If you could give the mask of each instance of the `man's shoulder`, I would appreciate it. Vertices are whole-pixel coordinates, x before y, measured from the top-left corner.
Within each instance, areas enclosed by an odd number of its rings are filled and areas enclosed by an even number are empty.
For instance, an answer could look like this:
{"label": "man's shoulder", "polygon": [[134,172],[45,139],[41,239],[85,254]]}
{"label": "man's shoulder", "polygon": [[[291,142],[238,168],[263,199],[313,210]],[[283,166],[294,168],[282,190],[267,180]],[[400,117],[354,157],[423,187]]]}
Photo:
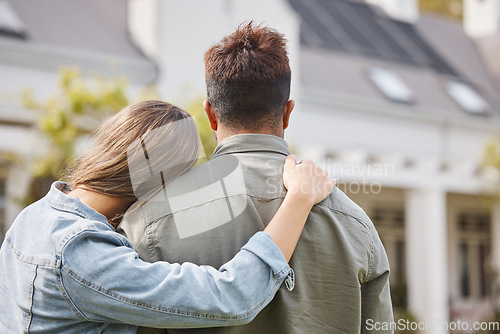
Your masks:
{"label": "man's shoulder", "polygon": [[321,202],[317,204],[313,207],[313,210],[318,211],[327,212],[327,214],[334,216],[342,216],[344,221],[350,222],[349,227],[357,227],[372,234],[375,229],[373,223],[363,209],[352,200],[341,190],[335,186],[330,195]]}
{"label": "man's shoulder", "polygon": [[[356,284],[366,281],[371,275],[373,263],[381,258],[383,252],[377,251],[381,245],[377,232],[372,222],[363,210],[343,192],[339,188],[335,188],[330,195],[312,208],[300,239],[301,243],[296,252],[298,256],[295,261],[305,261],[310,260],[319,261],[320,266],[335,271],[340,267],[344,268],[339,274],[339,280]],[[311,254],[321,254],[321,257],[311,258]]]}

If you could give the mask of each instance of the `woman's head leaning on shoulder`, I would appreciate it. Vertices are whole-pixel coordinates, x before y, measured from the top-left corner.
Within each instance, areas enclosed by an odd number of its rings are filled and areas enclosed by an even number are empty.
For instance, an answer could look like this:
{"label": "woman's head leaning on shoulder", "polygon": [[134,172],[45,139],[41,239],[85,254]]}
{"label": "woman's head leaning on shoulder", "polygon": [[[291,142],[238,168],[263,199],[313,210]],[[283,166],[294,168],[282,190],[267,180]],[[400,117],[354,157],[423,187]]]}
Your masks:
{"label": "woman's head leaning on shoulder", "polygon": [[199,158],[199,138],[195,122],[187,112],[167,102],[153,100],[139,102],[125,108],[101,125],[95,132],[93,145],[78,158],[71,173],[70,185],[73,190],[68,193],[69,196],[78,197],[81,201],[107,217],[110,222],[116,227],[122,215],[138,198],[147,199],[162,189],[165,184],[189,170]]}

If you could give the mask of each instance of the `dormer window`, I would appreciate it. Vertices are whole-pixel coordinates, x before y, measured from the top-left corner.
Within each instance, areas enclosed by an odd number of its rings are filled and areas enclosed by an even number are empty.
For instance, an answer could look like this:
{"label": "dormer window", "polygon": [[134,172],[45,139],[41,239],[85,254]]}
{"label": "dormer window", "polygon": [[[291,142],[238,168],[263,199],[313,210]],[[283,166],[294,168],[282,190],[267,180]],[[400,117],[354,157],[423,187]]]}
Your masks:
{"label": "dormer window", "polygon": [[369,78],[386,97],[392,100],[397,102],[410,103],[414,102],[414,96],[410,88],[405,84],[401,78],[394,73],[389,70],[380,68],[371,68],[368,73]]}
{"label": "dormer window", "polygon": [[4,0],[0,0],[0,35],[4,35],[21,38],[26,38],[26,28],[24,24],[16,13],[12,8],[8,2]]}
{"label": "dormer window", "polygon": [[449,95],[460,105],[460,107],[469,113],[474,114],[480,115],[484,115],[488,112],[489,107],[486,101],[471,87],[467,84],[462,82],[454,81],[448,81],[446,84],[446,90]]}

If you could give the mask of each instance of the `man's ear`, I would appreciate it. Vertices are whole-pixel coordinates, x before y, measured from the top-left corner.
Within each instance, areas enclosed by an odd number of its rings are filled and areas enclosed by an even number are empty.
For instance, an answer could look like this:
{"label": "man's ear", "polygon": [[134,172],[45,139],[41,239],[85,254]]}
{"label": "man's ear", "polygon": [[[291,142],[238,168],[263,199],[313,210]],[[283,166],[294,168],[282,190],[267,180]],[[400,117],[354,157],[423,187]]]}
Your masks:
{"label": "man's ear", "polygon": [[284,109],[283,116],[283,129],[285,129],[287,128],[289,124],[289,120],[292,110],[293,110],[295,105],[295,101],[293,100],[289,100],[286,104]]}
{"label": "man's ear", "polygon": [[206,100],[203,102],[203,106],[206,113],[207,114],[211,129],[215,131],[216,131],[218,127],[217,124],[217,119],[213,108],[211,104],[208,100]]}

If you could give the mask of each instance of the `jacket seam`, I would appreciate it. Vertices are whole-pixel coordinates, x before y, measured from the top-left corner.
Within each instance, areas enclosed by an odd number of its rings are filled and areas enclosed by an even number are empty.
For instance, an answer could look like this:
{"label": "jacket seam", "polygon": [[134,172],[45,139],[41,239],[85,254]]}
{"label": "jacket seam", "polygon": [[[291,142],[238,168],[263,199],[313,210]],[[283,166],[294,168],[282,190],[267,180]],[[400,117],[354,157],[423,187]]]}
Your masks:
{"label": "jacket seam", "polygon": [[369,266],[368,268],[366,280],[362,283],[369,281],[372,275],[374,260],[375,254],[374,256],[375,250],[375,244],[374,239],[371,233],[370,232],[370,237],[371,245],[369,261]]}
{"label": "jacket seam", "polygon": [[98,330],[98,334],[104,333],[105,330],[109,327],[110,323],[106,323],[102,324]]}
{"label": "jacket seam", "polygon": [[344,211],[339,209],[334,208],[330,206],[322,204],[318,203],[320,204],[316,204],[315,207],[327,208],[328,209],[331,211],[342,214],[343,215],[348,216],[354,219],[364,226],[367,231],[370,231],[370,228],[368,224],[367,224],[360,218]]}
{"label": "jacket seam", "polygon": [[[79,219],[82,219],[87,222],[87,225],[79,227],[74,230],[65,237],[60,243],[58,249],[60,249],[60,253],[62,254],[63,249],[66,247],[67,243],[77,236],[84,232],[95,232],[100,230],[94,225],[95,222],[103,224],[108,227],[110,227],[100,221],[97,221],[82,217],[82,218]],[[110,229],[105,231],[100,231],[103,232],[114,232],[114,231]],[[60,265],[60,262],[57,264]]]}
{"label": "jacket seam", "polygon": [[[62,275],[59,273],[57,277],[58,284],[60,285],[60,290],[73,311],[78,317],[83,319],[87,321],[92,321],[88,318],[78,308],[74,303],[66,289],[62,280]],[[71,240],[81,234],[85,232],[94,232],[98,230],[92,225],[87,225],[84,229],[83,227],[79,230],[75,231],[71,234],[65,237],[61,242],[61,251],[60,249],[61,258],[59,267],[59,271],[63,270],[62,258],[62,254],[64,249]],[[82,218],[86,220],[86,218]]]}
{"label": "jacket seam", "polygon": [[[151,220],[150,222],[146,222],[145,232],[147,241],[147,250],[148,250],[151,261],[151,262],[155,262],[158,261],[158,255],[156,251],[157,247],[155,240],[154,234],[152,230],[154,224],[152,223],[156,221],[157,220]],[[140,208],[143,210],[144,216],[145,217],[146,217],[143,206]]]}
{"label": "jacket seam", "polygon": [[62,277],[60,273],[58,273],[57,276],[57,281],[61,292],[73,311],[76,315],[79,318],[87,321],[91,321],[91,319],[87,318],[78,308],[71,298],[66,290],[62,281]]}
{"label": "jacket seam", "polygon": [[220,152],[220,149],[212,155],[212,159],[226,155],[244,154],[247,153],[271,153],[280,154],[286,157],[287,156],[291,154],[283,150],[275,149],[253,148],[247,148],[245,149],[233,149],[232,151]]}
{"label": "jacket seam", "polygon": [[362,225],[365,229],[365,233],[369,235],[370,241],[370,247],[369,252],[368,263],[365,279],[360,283],[362,284],[368,282],[372,274],[374,258],[375,246],[375,242],[372,234],[373,232],[372,228],[368,224],[364,222],[359,218],[353,215],[326,205],[318,205],[321,207],[327,208],[332,211],[352,218]]}
{"label": "jacket seam", "polygon": [[29,330],[33,319],[33,315],[34,295],[34,286],[37,275],[38,266],[36,264],[35,266],[35,270],[33,278],[30,282],[30,303],[28,313],[28,317],[26,325],[26,333],[29,333]]}
{"label": "jacket seam", "polygon": [[86,213],[79,209],[75,207],[70,205],[66,205],[56,200],[49,197],[46,198],[46,199],[48,203],[53,209],[64,212],[76,214],[82,218],[87,219],[91,218],[86,214]]}
{"label": "jacket seam", "polygon": [[290,266],[288,264],[281,269],[275,272],[273,272],[274,276],[276,276],[277,280],[282,280],[280,279],[285,278],[289,276],[291,271],[292,271]]}
{"label": "jacket seam", "polygon": [[17,259],[18,259],[22,262],[37,266],[40,266],[56,268],[58,266],[58,262],[56,260],[55,262],[50,260],[37,259],[33,257],[27,257],[22,254],[14,245],[12,241],[9,237],[6,237],[5,240],[12,250]]}
{"label": "jacket seam", "polygon": [[[74,205],[66,204],[59,200],[56,195],[54,198],[52,196],[46,196],[45,199],[49,205],[50,206],[55,210],[73,214],[75,214],[86,220],[99,220],[95,217],[91,217],[94,216],[87,210],[82,210]],[[60,191],[59,189],[56,190]],[[49,194],[50,195],[50,191]]]}
{"label": "jacket seam", "polygon": [[[69,235],[64,239],[61,242],[61,247],[59,253],[62,254],[62,253],[69,242],[76,237],[85,232],[97,232],[101,233],[110,232],[114,233],[111,236],[115,239],[123,246],[129,246],[123,242],[117,235],[120,235],[114,231],[110,230],[103,231],[99,230],[95,225],[90,224],[86,226],[79,229],[75,231],[70,235]],[[62,264],[62,261],[58,262]],[[96,221],[100,223],[102,222]],[[87,220],[89,219],[84,219]]]}

